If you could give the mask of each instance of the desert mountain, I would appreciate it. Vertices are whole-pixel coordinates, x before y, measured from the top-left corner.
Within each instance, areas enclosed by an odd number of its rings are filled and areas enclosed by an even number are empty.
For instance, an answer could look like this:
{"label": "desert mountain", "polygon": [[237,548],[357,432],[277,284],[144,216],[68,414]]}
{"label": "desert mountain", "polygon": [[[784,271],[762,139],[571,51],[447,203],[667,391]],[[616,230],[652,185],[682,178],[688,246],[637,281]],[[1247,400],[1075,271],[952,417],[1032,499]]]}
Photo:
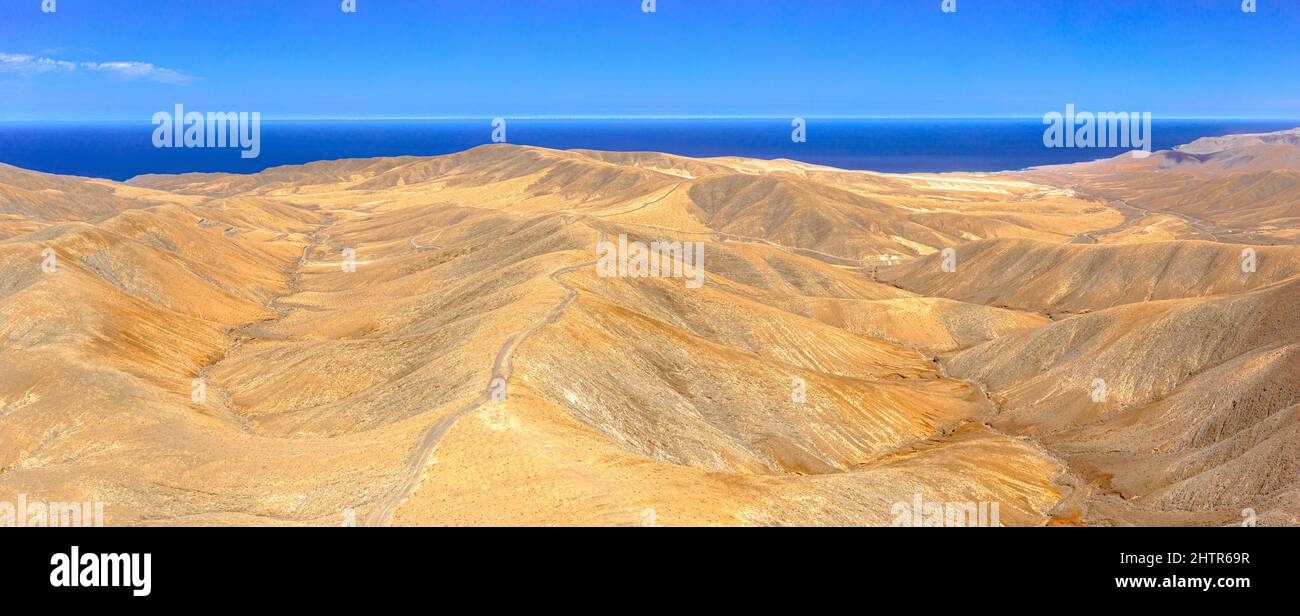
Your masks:
{"label": "desert mountain", "polygon": [[[1286,169],[1194,174],[1144,193],[1139,179],[1161,168],[1049,168],[1021,174],[878,174],[801,163],[491,145],[452,155],[325,161],[246,174],[147,175],[121,183],[0,168],[0,496],[104,501],[109,524],[643,524],[891,524],[899,502],[998,502],[1001,524],[1227,524],[1250,506],[1268,523],[1296,524],[1296,297],[1300,258],[1287,225]],[[673,243],[679,275],[641,277],[601,273],[600,246]],[[1186,150],[1188,156],[1292,146],[1287,139],[1259,138]],[[1210,211],[1188,206],[1210,181],[1237,182]],[[1269,237],[1269,244],[1226,244],[1220,226],[1234,220],[1232,238]],[[1255,271],[1242,272],[1242,248],[1255,250]],[[684,249],[702,249],[695,280]],[[1107,384],[1101,403],[1091,397],[1094,378]],[[951,247],[956,271],[942,267]]]}

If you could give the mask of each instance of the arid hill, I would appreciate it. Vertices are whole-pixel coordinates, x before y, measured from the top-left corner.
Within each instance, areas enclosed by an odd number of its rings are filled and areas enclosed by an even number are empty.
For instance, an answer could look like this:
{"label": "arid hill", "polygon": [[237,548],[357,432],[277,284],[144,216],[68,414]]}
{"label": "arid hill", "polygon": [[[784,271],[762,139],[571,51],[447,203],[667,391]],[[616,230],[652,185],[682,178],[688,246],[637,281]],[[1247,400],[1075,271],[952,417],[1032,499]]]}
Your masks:
{"label": "arid hill", "polygon": [[[1296,500],[1300,258],[1290,189],[1289,136],[1198,143],[1146,159],[1041,169],[1019,174],[888,174],[848,171],[796,162],[490,145],[447,156],[325,161],[246,174],[144,176],[122,183],[0,168],[0,499],[102,500],[109,525],[562,524],[889,525],[900,502],[999,503],[1000,524],[1232,524],[1250,507],[1264,524],[1300,523]],[[639,276],[601,270],[602,246],[666,246],[663,275]],[[1189,171],[1171,161],[1182,156],[1208,157]],[[1242,271],[1245,248],[1254,251],[1253,271]],[[1142,188],[1153,173],[1178,178]]]}

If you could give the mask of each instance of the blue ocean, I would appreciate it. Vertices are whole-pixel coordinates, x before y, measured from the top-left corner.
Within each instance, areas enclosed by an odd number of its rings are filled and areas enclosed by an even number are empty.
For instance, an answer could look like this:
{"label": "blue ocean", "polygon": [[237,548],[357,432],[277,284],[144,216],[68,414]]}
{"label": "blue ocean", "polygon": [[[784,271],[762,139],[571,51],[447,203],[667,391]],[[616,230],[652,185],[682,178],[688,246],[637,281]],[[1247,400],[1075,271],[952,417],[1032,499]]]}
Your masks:
{"label": "blue ocean", "polygon": [[[1044,124],[1039,119],[807,119],[805,143],[794,143],[790,119],[732,119],[508,120],[506,135],[507,142],[563,149],[577,148],[622,151],[656,151],[696,157],[737,156],[767,159],[786,158],[844,168],[890,172],[998,171],[1105,158],[1122,153],[1121,149],[1047,148],[1043,145]],[[260,157],[244,159],[237,148],[154,148],[152,141],[154,126],[149,121],[101,123],[74,122],[52,123],[0,122],[0,162],[37,171],[121,180],[149,173],[215,172],[253,173],[269,167],[340,158],[448,154],[491,142],[491,120],[363,120],[341,121],[263,120]],[[1289,129],[1300,125],[1300,121],[1156,120],[1152,122],[1153,149],[1164,149],[1206,136]]]}

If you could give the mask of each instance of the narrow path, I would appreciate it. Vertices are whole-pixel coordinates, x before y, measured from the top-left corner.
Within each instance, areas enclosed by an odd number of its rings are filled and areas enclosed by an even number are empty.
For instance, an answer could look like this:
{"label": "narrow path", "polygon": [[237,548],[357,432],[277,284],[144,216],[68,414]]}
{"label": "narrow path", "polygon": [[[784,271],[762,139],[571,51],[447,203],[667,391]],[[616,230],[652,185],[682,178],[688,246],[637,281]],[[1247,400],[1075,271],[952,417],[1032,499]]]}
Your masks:
{"label": "narrow path", "polygon": [[[545,317],[506,339],[496,355],[487,386],[475,399],[437,420],[426,429],[417,446],[408,458],[404,480],[394,491],[382,499],[367,517],[366,526],[385,526],[390,524],[397,510],[414,494],[422,479],[430,457],[436,450],[442,439],[459,420],[491,401],[492,383],[496,378],[504,378],[507,393],[513,368],[513,355],[520,345],[544,326],[556,321],[564,310],[577,297],[577,290],[559,277],[595,265],[596,261],[592,261],[557,269],[548,277],[566,290],[566,295]],[[602,232],[599,242],[605,240]]]}
{"label": "narrow path", "polygon": [[853,269],[861,269],[866,267],[861,260],[845,257],[808,248],[785,246],[763,238],[741,235],[718,231],[689,231],[640,223],[633,223],[621,222],[617,224],[646,228],[684,235],[716,237],[724,241],[736,241],[763,244],[793,254],[815,258],[824,262],[827,259],[840,261],[843,263],[827,263],[835,266]]}
{"label": "narrow path", "polygon": [[210,364],[200,369],[196,375],[203,380],[207,395],[207,399],[214,404],[204,403],[242,433],[252,435],[256,433],[247,416],[235,410],[230,403],[230,393],[228,389],[211,379],[209,375],[216,366],[223,362],[249,341],[256,339],[284,339],[282,335],[266,332],[264,328],[279,322],[296,308],[289,306],[282,306],[281,299],[300,293],[302,272],[313,251],[327,242],[329,236],[328,229],[335,221],[333,214],[326,214],[321,223],[313,231],[298,261],[284,273],[288,281],[288,291],[272,298],[265,306],[276,311],[276,316],[272,319],[250,323],[227,331],[227,336],[235,337],[235,342]]}
{"label": "narrow path", "polygon": [[1070,243],[1083,244],[1098,244],[1097,237],[1119,232],[1131,226],[1139,220],[1151,214],[1149,210],[1131,205],[1121,199],[1107,200],[1107,203],[1123,214],[1125,219],[1119,224],[1109,228],[1087,231],[1078,234],[1072,238]]}
{"label": "narrow path", "polygon": [[668,192],[661,196],[652,200],[646,202],[634,208],[619,212],[607,214],[593,215],[588,215],[593,218],[603,218],[627,214],[641,210],[653,204],[658,203],[674,193],[681,185],[681,182],[673,186]]}
{"label": "narrow path", "polygon": [[1194,230],[1208,237],[1210,241],[1230,243],[1220,239],[1217,233],[1218,229],[1217,225],[1208,221],[1178,212],[1163,210],[1157,212],[1177,217],[1186,222]]}
{"label": "narrow path", "polygon": [[[414,236],[408,239],[411,248],[418,250],[427,250],[439,248],[439,246],[435,244],[422,245],[417,243]],[[436,241],[445,230],[445,228],[437,232],[432,239],[430,237],[430,242]]]}

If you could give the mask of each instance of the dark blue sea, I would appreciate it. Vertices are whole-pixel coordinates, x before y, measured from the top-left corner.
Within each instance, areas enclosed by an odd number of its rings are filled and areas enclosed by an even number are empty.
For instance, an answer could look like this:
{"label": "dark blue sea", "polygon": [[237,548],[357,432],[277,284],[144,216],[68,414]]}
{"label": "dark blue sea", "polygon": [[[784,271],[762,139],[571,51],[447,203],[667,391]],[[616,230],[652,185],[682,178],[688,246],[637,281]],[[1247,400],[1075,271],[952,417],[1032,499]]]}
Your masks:
{"label": "dark blue sea", "polygon": [[[844,168],[894,172],[997,171],[1104,158],[1120,154],[1120,149],[1045,148],[1041,120],[822,119],[808,118],[806,143],[793,143],[789,119],[629,120],[508,120],[507,142],[563,149],[576,148],[622,151],[656,151],[696,157],[737,156],[767,159],[786,158]],[[218,172],[252,173],[275,166],[338,158],[448,154],[491,142],[492,125],[486,120],[377,120],[331,121],[263,120],[261,130],[261,153],[257,159],[243,159],[236,148],[154,148],[152,141],[154,126],[148,122],[82,123],[0,122],[0,162],[37,171],[123,180],[147,173]],[[1300,126],[1300,121],[1162,120],[1153,120],[1153,149],[1164,149],[1205,136],[1280,130]]]}

